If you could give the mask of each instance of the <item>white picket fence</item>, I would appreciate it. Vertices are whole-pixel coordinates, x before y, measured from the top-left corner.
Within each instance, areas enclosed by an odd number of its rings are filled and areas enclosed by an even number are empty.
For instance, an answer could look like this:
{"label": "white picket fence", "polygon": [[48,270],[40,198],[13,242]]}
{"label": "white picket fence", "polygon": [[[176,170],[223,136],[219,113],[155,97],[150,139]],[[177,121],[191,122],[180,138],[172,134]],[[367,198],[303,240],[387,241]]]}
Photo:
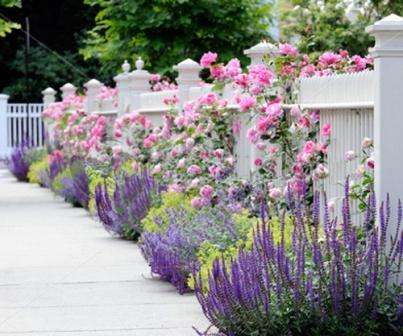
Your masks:
{"label": "white picket fence", "polygon": [[36,147],[44,146],[45,131],[44,124],[41,115],[45,105],[41,103],[37,104],[9,104],[7,95],[0,95],[0,158],[8,156],[13,149],[21,144],[25,141],[30,145]]}

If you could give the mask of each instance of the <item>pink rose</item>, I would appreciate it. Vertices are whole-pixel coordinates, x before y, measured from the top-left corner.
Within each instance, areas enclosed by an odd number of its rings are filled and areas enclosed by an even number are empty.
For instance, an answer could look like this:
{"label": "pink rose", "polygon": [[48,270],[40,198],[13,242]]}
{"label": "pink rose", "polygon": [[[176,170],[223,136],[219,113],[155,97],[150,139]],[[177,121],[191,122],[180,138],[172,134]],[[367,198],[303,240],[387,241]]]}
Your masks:
{"label": "pink rose", "polygon": [[322,128],[322,132],[321,132],[324,137],[329,137],[331,134],[331,125],[329,123],[325,123],[327,124],[324,124]]}
{"label": "pink rose", "polygon": [[214,188],[209,185],[204,185],[200,190],[199,195],[206,199],[211,199],[214,191]]}
{"label": "pink rose", "polygon": [[313,141],[310,140],[306,142],[304,146],[303,151],[306,154],[313,154],[315,150],[316,145],[315,144]]}
{"label": "pink rose", "polygon": [[239,100],[239,104],[241,112],[245,112],[256,105],[256,98],[251,96],[244,96]]}
{"label": "pink rose", "polygon": [[289,55],[294,57],[298,55],[298,49],[290,44],[286,43],[282,44],[280,42],[279,46],[279,50],[282,55]]}
{"label": "pink rose", "polygon": [[255,166],[260,167],[262,166],[263,162],[261,158],[256,158],[254,161]]}
{"label": "pink rose", "polygon": [[161,164],[158,164],[152,169],[151,174],[153,175],[161,173],[162,169],[162,168]]}
{"label": "pink rose", "polygon": [[210,66],[212,63],[216,62],[218,56],[217,53],[214,53],[210,51],[204,54],[203,54],[200,60],[200,64],[201,66],[206,68]]}
{"label": "pink rose", "polygon": [[187,172],[188,174],[197,175],[201,174],[202,171],[200,167],[196,165],[191,165],[187,170]]}
{"label": "pink rose", "polygon": [[269,197],[273,199],[277,199],[281,197],[282,193],[280,189],[278,188],[271,188],[269,191]]}
{"label": "pink rose", "polygon": [[197,209],[202,207],[203,205],[203,203],[200,197],[196,197],[191,200],[191,205],[192,207]]}

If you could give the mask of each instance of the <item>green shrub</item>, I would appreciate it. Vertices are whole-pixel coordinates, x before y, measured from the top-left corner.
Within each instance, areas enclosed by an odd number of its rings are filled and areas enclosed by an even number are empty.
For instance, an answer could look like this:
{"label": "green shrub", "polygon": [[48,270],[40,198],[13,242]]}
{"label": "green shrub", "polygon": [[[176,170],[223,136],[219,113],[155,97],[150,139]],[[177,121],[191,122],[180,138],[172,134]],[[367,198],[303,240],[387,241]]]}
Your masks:
{"label": "green shrub", "polygon": [[169,222],[167,210],[170,209],[175,209],[177,210],[181,208],[185,209],[187,214],[189,218],[195,213],[195,209],[192,208],[190,204],[190,199],[182,193],[171,192],[162,193],[159,197],[155,199],[155,204],[149,211],[146,217],[141,221],[145,231],[156,233],[156,232],[163,233],[166,231],[169,225]]}
{"label": "green shrub", "polygon": [[30,165],[29,169],[28,176],[29,183],[38,184],[42,186],[46,186],[48,182],[44,179],[47,175],[48,177],[49,165],[47,156],[44,156],[43,158],[38,161],[36,161]]}

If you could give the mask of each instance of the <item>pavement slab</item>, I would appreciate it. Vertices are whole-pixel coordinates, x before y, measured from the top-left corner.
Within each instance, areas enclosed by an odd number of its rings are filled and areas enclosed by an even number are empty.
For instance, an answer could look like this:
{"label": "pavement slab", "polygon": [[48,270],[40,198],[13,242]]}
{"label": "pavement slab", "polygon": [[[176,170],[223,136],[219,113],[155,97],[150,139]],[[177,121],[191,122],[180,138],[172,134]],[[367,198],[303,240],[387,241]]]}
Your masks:
{"label": "pavement slab", "polygon": [[194,295],[179,295],[172,286],[153,277],[136,244],[111,237],[85,210],[74,208],[48,190],[32,184],[17,182],[7,170],[0,169],[0,335],[39,336],[179,336],[196,335],[192,327],[204,330],[208,324]]}

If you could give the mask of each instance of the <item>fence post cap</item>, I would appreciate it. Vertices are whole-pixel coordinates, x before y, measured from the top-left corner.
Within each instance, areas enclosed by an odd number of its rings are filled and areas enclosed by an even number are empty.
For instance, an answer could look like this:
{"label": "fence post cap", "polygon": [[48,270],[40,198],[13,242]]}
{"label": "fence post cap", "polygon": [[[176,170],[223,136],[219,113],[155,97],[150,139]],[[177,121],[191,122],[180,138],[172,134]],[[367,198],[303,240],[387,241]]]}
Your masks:
{"label": "fence post cap", "polygon": [[200,64],[189,58],[188,58],[174,66],[173,67],[174,70],[188,70],[192,69],[196,70],[201,70],[202,68],[200,65]]}
{"label": "fence post cap", "polygon": [[137,70],[142,70],[144,66],[144,62],[140,56],[139,56],[135,63],[136,69]]}
{"label": "fence post cap", "polygon": [[131,67],[130,63],[126,60],[125,59],[123,64],[122,64],[121,68],[123,72],[124,73],[128,73],[130,71]]}
{"label": "fence post cap", "polygon": [[391,31],[403,30],[403,17],[399,16],[395,14],[390,14],[390,15],[376,22],[372,25],[368,26],[366,29],[367,33],[371,34],[382,31],[384,32]]}
{"label": "fence post cap", "polygon": [[59,88],[63,91],[64,90],[75,90],[76,88],[73,84],[69,83],[64,84],[62,87]]}
{"label": "fence post cap", "polygon": [[277,52],[278,50],[277,46],[271,43],[266,41],[263,41],[248,49],[244,50],[244,54],[246,55],[257,54],[266,54],[274,52]]}
{"label": "fence post cap", "polygon": [[53,88],[49,87],[47,88],[41,92],[44,95],[52,95],[56,94],[56,92]]}
{"label": "fence post cap", "polygon": [[8,100],[9,98],[10,97],[6,94],[0,94],[0,100]]}
{"label": "fence post cap", "polygon": [[102,86],[103,84],[99,81],[95,79],[92,79],[90,80],[86,83],[84,85],[87,89],[90,88],[97,88]]}

